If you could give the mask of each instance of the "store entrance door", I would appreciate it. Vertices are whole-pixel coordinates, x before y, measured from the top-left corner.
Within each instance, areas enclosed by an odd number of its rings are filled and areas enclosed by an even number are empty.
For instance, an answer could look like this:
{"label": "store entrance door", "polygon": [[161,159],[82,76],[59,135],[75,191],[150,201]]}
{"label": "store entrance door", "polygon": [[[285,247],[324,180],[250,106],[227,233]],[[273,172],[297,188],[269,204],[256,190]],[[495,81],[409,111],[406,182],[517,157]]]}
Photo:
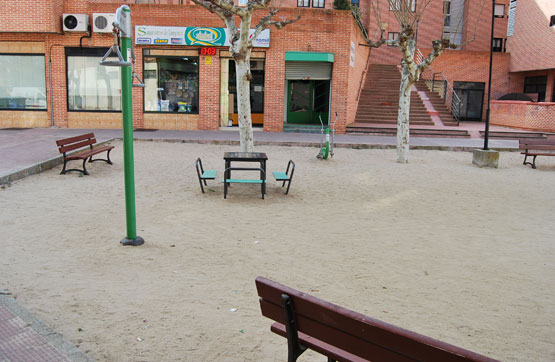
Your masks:
{"label": "store entrance door", "polygon": [[287,123],[300,124],[310,124],[320,125],[320,117],[325,125],[327,124],[329,115],[329,98],[330,80],[288,80],[287,118]]}
{"label": "store entrance door", "polygon": [[[252,77],[250,84],[251,116],[253,126],[263,126],[264,120],[264,60],[255,59],[251,61],[250,66]],[[237,98],[236,79],[235,60],[229,60],[229,110],[229,115],[233,125],[238,125],[238,115]]]}
{"label": "store entrance door", "polygon": [[485,83],[481,82],[454,82],[454,91],[458,96],[460,100],[460,104],[456,104],[453,101],[453,107],[460,107],[460,117],[462,120],[477,121],[481,121],[482,117]]}

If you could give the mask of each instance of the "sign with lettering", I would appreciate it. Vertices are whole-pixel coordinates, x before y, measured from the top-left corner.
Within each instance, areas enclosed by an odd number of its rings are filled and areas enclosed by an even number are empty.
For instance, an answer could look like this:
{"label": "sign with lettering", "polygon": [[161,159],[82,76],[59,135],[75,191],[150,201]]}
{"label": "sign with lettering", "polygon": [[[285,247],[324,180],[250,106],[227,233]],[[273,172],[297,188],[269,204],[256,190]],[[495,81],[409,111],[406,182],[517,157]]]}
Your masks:
{"label": "sign with lettering", "polygon": [[[155,45],[184,45],[208,47],[209,46],[230,46],[229,40],[230,38],[227,28],[195,27],[171,27],[149,26],[139,25],[135,27],[135,44],[140,45],[150,44]],[[265,28],[253,42],[253,47],[269,47],[270,43],[270,30]],[[250,31],[251,37],[254,32],[252,28]]]}

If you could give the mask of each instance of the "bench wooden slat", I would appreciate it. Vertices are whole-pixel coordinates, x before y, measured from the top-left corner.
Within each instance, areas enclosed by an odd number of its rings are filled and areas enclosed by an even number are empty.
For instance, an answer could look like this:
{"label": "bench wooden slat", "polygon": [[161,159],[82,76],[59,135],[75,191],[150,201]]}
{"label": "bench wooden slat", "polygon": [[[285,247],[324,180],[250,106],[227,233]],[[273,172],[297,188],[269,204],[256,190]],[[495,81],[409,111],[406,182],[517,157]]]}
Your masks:
{"label": "bench wooden slat", "polygon": [[[299,332],[298,334],[300,343],[304,345],[313,350],[328,356],[335,360],[340,362],[344,361],[349,362],[364,362],[368,360],[366,360],[346,351],[340,349],[332,345],[322,342],[303,333]],[[271,325],[271,331],[286,338],[287,338],[286,327],[282,324],[276,322]]]}
{"label": "bench wooden slat", "polygon": [[256,281],[262,314],[281,324],[285,324],[281,295],[285,293],[291,297],[295,312],[298,330],[319,340],[369,360],[398,361],[443,361],[447,362],[470,361],[496,361],[487,357],[414,332],[403,329],[325,301],[259,276]]}
{"label": "bench wooden slat", "polygon": [[56,141],[57,146],[74,143],[87,139],[93,139],[95,143],[96,141],[96,137],[95,139],[94,133],[89,133],[81,135],[80,135],[68,138],[62,139]]}
{"label": "bench wooden slat", "polygon": [[89,139],[90,140],[86,140],[75,143],[69,144],[63,144],[65,145],[59,147],[60,154],[61,153],[66,153],[70,151],[77,150],[86,147],[90,147],[90,146],[95,144],[96,142],[95,140]]}
{"label": "bench wooden slat", "polygon": [[70,160],[85,159],[97,154],[103,152],[110,150],[114,148],[114,146],[100,146],[102,147],[97,147],[73,154],[66,156],[65,159]]}

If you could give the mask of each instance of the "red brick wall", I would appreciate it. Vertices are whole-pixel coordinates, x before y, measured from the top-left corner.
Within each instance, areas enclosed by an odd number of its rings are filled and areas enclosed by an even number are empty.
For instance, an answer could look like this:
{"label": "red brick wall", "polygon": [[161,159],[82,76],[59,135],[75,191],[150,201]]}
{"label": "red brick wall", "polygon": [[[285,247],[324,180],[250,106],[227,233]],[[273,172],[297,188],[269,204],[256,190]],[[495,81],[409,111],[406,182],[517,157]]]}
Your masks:
{"label": "red brick wall", "polygon": [[[488,0],[472,0],[465,3],[465,20],[463,36],[463,43],[467,43],[461,49],[471,51],[482,51],[489,52],[491,41],[491,28],[492,6],[492,2]],[[507,30],[508,8],[509,0],[496,0],[496,4],[505,4],[505,14],[503,18],[494,18],[494,38],[501,38],[506,39]]]}
{"label": "red brick wall", "polygon": [[551,15],[555,15],[555,1],[551,0],[528,0],[526,1],[518,1],[517,6],[514,31],[514,35],[509,38],[507,51],[510,51],[512,56],[511,63],[511,72],[555,68],[555,27],[549,27],[549,19]]}
{"label": "red brick wall", "polygon": [[[487,96],[489,65],[489,52],[474,52],[454,50],[447,50],[432,63],[433,70],[436,72],[442,72],[453,86],[455,81],[474,82],[485,82],[483,112],[483,119],[485,119],[487,106]],[[493,59],[491,99],[494,100],[508,93],[517,92],[521,92],[519,86],[519,82],[512,82],[508,74],[510,55],[505,53],[494,53]]]}
{"label": "red brick wall", "polygon": [[512,101],[491,101],[491,108],[490,119],[492,124],[496,125],[514,127],[523,129],[550,132],[555,132],[555,103],[543,103]]}
{"label": "red brick wall", "polygon": [[56,32],[60,31],[61,25],[61,19],[58,13],[61,8],[60,6],[61,0],[36,0],[34,1],[2,1],[2,7],[0,13],[0,32]]}
{"label": "red brick wall", "polygon": [[[328,52],[334,54],[331,113],[338,112],[339,118],[337,126],[338,130],[344,130],[347,122],[351,122],[356,111],[356,96],[366,62],[367,48],[357,46],[356,65],[354,69],[349,66],[349,52],[351,39],[357,44],[361,42],[360,31],[355,25],[350,11],[338,11],[308,8],[302,10],[302,19],[279,30],[271,28],[271,48],[256,50],[266,52],[264,128],[268,131],[279,131],[283,129],[285,99],[284,89],[285,53],[291,51]],[[105,121],[99,119],[99,113],[87,112],[71,112],[68,116],[67,105],[65,47],[78,47],[81,41],[83,47],[111,47],[113,40],[112,34],[93,33],[91,38],[83,38],[86,33],[44,33],[44,24],[30,23],[26,29],[36,33],[21,33],[18,27],[8,29],[14,32],[0,34],[0,42],[43,42],[45,52],[48,118],[52,117],[51,96],[54,95],[54,125],[62,127],[89,127],[102,126],[112,128],[118,126],[113,114],[106,113]],[[133,88],[133,121],[135,128],[158,124],[166,125],[173,122],[175,128],[188,129],[195,125],[200,129],[217,129],[219,124],[219,105],[220,64],[217,56],[212,58],[212,64],[207,64],[204,57],[200,58],[199,72],[200,94],[199,115],[181,115],[177,118],[168,116],[169,123],[160,122],[160,117],[150,116],[148,123],[143,112],[143,91],[139,88]],[[220,18],[195,5],[130,4],[133,25],[225,27]],[[52,14],[48,28],[57,29],[61,28],[61,13],[74,13],[89,14],[91,22],[93,12],[115,12],[120,2],[68,1],[57,0],[49,3]],[[157,48],[153,46],[135,46],[137,72],[142,79],[142,50]],[[297,16],[299,8],[283,8],[277,18],[292,18]],[[53,89],[50,89],[49,63],[52,59],[52,79]],[[257,23],[264,12],[260,12],[254,17],[253,24]],[[17,112],[23,125],[26,112]],[[166,46],[159,49],[175,49],[179,47]],[[7,111],[0,111],[0,117]]]}
{"label": "red brick wall", "polygon": [[[358,44],[364,44],[364,37],[357,24],[353,23],[352,35],[348,46],[350,50],[350,42],[355,43],[355,56],[354,67],[349,66],[347,108],[346,106],[345,126],[355,121],[356,114],[360,92],[363,86],[366,75],[369,62],[370,48]],[[336,115],[332,113],[332,118]]]}

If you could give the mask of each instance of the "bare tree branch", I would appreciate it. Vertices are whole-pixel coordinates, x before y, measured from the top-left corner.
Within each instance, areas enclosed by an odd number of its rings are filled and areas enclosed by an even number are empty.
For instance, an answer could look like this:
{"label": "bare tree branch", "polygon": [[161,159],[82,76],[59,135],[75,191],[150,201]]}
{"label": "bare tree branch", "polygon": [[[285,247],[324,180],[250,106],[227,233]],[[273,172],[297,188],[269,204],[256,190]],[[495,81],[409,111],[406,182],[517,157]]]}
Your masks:
{"label": "bare tree branch", "polygon": [[242,18],[247,14],[245,9],[235,5],[232,0],[192,0],[195,4],[200,5],[208,10],[221,16],[219,17],[223,17],[219,14],[217,9],[220,9],[231,13],[237,15]]}
{"label": "bare tree branch", "polygon": [[288,24],[293,23],[297,21],[301,18],[300,12],[295,19],[276,21],[270,20],[279,12],[279,8],[274,8],[270,10],[268,15],[262,18],[256,26],[253,34],[249,41],[249,46],[252,46],[252,41],[258,37],[262,31],[273,25],[278,29],[281,29]]}

